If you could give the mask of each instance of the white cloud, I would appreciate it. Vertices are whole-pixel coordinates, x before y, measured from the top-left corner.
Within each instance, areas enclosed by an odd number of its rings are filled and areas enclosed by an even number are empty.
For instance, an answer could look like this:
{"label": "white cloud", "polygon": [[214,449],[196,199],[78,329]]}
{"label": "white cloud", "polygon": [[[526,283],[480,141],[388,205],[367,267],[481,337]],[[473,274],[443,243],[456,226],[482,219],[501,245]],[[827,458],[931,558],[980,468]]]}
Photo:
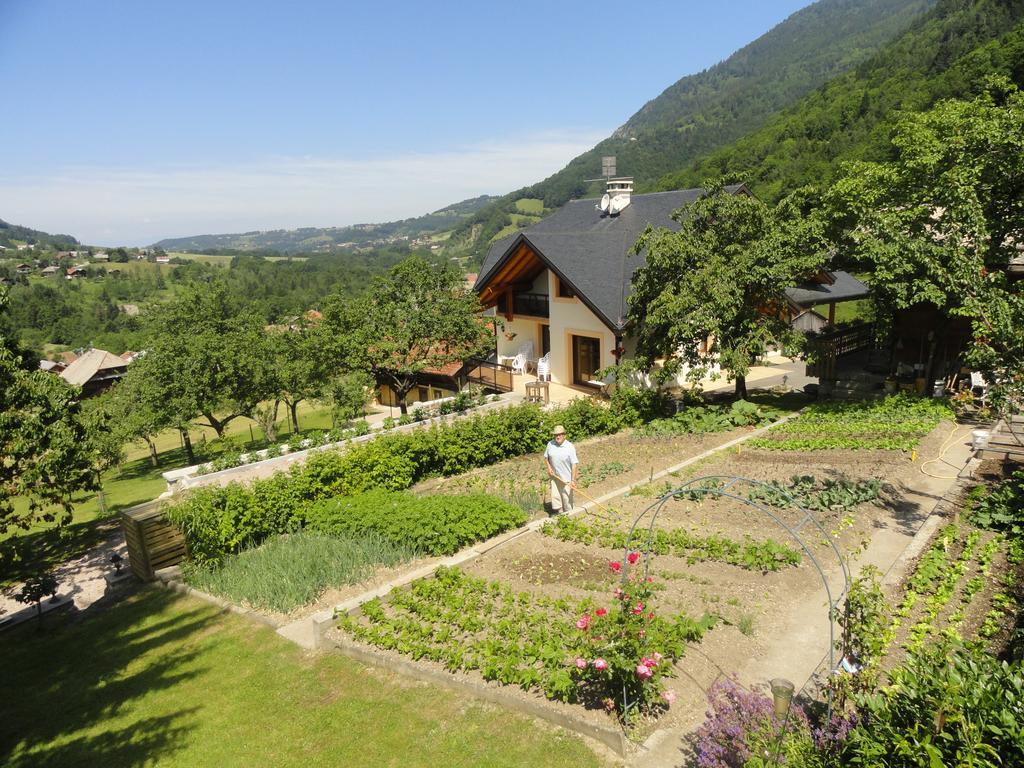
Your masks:
{"label": "white cloud", "polygon": [[85,243],[101,245],[146,244],[166,237],[312,226],[320,227],[386,221],[417,216],[467,198],[483,194],[501,194],[542,179],[564,166],[570,159],[594,145],[602,135],[545,134],[512,140],[484,143],[449,152],[409,154],[390,158],[354,158],[280,157],[243,165],[133,169],[68,168],[53,175],[0,180],[0,217],[12,223],[74,235]]}

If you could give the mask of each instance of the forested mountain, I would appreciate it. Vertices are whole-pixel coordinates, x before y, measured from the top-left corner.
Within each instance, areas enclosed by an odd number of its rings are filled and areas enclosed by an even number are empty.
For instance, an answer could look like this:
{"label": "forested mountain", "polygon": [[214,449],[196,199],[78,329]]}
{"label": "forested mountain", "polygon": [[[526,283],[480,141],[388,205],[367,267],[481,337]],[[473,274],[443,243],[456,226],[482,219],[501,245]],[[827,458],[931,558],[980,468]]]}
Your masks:
{"label": "forested mountain", "polygon": [[659,180],[657,189],[674,189],[700,185],[705,179],[723,176],[730,180],[743,179],[762,199],[773,200],[802,185],[830,181],[844,160],[862,159],[883,160],[891,154],[891,131],[900,113],[922,111],[943,98],[969,97],[981,90],[986,74],[1004,74],[1024,87],[1024,4],[1018,0],[941,0],[935,7],[878,53],[781,113],[759,130]]}
{"label": "forested mountain", "polygon": [[204,235],[160,240],[155,246],[166,250],[201,253],[238,252],[275,252],[287,254],[324,252],[378,246],[423,240],[454,228],[467,218],[497,198],[485,195],[456,203],[445,208],[419,217],[378,224],[360,224],[341,227],[259,231],[236,234]]}
{"label": "forested mountain", "polygon": [[41,231],[21,226],[10,224],[0,219],[0,245],[7,247],[13,247],[16,241],[36,245],[36,244],[55,248],[78,245],[78,241],[69,235],[59,234],[51,234]]}
{"label": "forested mountain", "polygon": [[535,185],[516,191],[485,207],[459,227],[452,236],[450,251],[483,252],[496,233],[514,223],[514,202],[521,198],[542,198],[545,208],[556,208],[572,198],[597,193],[597,186],[584,183],[584,179],[600,176],[602,155],[616,155],[618,173],[635,177],[638,191],[650,191],[661,178],[761,127],[771,117],[844,71],[863,63],[934,4],[934,0],[823,0],[798,12],[722,62],[701,73],[684,77],[643,107],[610,137],[570,162],[564,169]]}

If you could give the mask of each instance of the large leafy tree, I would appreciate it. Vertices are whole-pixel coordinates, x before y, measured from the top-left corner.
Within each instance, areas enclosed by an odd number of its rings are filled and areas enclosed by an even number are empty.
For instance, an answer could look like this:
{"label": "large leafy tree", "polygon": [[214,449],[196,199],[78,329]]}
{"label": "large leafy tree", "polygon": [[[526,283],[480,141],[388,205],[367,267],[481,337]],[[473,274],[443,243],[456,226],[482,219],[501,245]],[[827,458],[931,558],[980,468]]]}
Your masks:
{"label": "large leafy tree", "polygon": [[483,352],[489,344],[490,332],[478,314],[480,305],[459,273],[447,265],[436,266],[415,255],[395,266],[384,276],[375,279],[365,293],[354,301],[337,295],[327,302],[319,331],[325,344],[332,344],[337,358],[350,370],[365,370],[379,383],[389,385],[397,394],[402,414],[407,412],[406,398],[423,371],[438,368]]}
{"label": "large leafy tree", "polygon": [[745,379],[753,360],[771,344],[785,345],[793,334],[784,312],[784,290],[804,275],[814,272],[823,262],[818,226],[799,217],[802,197],[792,196],[773,209],[751,195],[730,193],[718,184],[697,200],[672,214],[680,229],[648,228],[634,245],[634,253],[645,253],[645,265],[634,274],[629,316],[636,336],[638,364],[649,367],[658,359],[664,359],[666,371],[674,371],[682,363],[689,364],[692,376],[701,377],[715,362],[735,380],[737,397],[747,397]]}
{"label": "large leafy tree", "polygon": [[269,341],[273,349],[280,396],[288,409],[293,432],[299,432],[297,406],[305,400],[321,397],[325,394],[330,371],[329,360],[320,343],[320,339],[304,320],[296,326],[271,334]]}
{"label": "large leafy tree", "polygon": [[279,389],[272,348],[262,320],[258,315],[239,308],[223,284],[215,281],[189,287],[174,300],[158,307],[153,312],[149,324],[151,343],[140,370],[149,375],[148,386],[156,390],[155,396],[173,403],[177,418],[203,417],[198,423],[213,428],[220,438],[231,421],[243,416],[252,417],[256,408],[261,402],[276,395]]}
{"label": "large leafy tree", "polygon": [[[79,413],[78,393],[58,377],[36,370],[27,370],[12,339],[0,331],[0,533],[13,527],[28,528],[40,521],[69,522],[72,510],[71,497],[77,491],[95,489],[96,481],[92,469],[92,454],[90,440]],[[7,300],[6,290],[0,289],[0,319],[3,314]],[[15,504],[16,498],[28,501],[25,506]]]}
{"label": "large leafy tree", "polygon": [[894,137],[895,159],[884,163],[858,163],[845,166],[846,175],[826,193],[824,212],[833,229],[837,249],[847,258],[859,261],[873,269],[872,288],[882,306],[894,311],[928,301],[950,316],[966,318],[972,325],[975,340],[967,351],[967,362],[987,372],[1004,395],[1024,389],[1024,302],[1019,285],[1007,281],[1006,269],[1011,260],[1020,257],[1024,236],[1024,95],[1004,79],[992,79],[984,92],[972,101],[945,100],[926,113],[905,117]]}

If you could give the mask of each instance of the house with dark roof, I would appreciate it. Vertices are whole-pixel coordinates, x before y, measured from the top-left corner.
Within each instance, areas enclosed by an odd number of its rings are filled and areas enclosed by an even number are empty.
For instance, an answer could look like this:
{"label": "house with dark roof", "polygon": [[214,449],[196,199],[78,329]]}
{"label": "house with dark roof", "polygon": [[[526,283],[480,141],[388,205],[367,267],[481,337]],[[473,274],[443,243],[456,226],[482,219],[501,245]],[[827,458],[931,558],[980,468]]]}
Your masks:
{"label": "house with dark roof", "polygon": [[[630,255],[630,249],[648,225],[676,229],[680,226],[670,217],[674,211],[700,198],[702,188],[633,195],[631,179],[610,179],[608,195],[601,199],[574,200],[537,224],[495,243],[485,258],[474,286],[484,308],[493,308],[500,331],[496,336],[496,351],[499,362],[514,356],[525,347],[534,349],[533,359],[549,354],[551,379],[559,384],[588,388],[600,386],[595,373],[630,355],[634,346],[628,334],[628,303],[634,273],[645,264],[645,254]],[[786,292],[792,321],[813,307],[868,296],[868,287],[845,272],[822,272]],[[725,188],[732,194],[750,194],[744,184]]]}

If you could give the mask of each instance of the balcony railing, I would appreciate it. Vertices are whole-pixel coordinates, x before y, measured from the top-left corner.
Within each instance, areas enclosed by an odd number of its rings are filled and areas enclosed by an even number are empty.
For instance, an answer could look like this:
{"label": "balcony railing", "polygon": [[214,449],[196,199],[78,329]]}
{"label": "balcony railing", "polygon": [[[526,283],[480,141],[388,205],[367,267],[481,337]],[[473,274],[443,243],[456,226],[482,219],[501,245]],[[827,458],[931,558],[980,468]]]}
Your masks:
{"label": "balcony railing", "polygon": [[837,360],[842,357],[872,347],[875,342],[876,327],[872,322],[838,329],[827,328],[815,336],[808,336],[808,362],[806,375],[819,377],[824,380],[834,380],[836,376]]}
{"label": "balcony railing", "polygon": [[[515,293],[513,297],[513,314],[549,318],[549,298],[547,294],[531,293]],[[503,294],[498,299],[497,308],[499,313],[507,314],[507,295]]]}
{"label": "balcony railing", "polygon": [[464,364],[463,371],[468,382],[501,392],[509,392],[513,390],[513,373],[511,367],[479,358],[470,358]]}

